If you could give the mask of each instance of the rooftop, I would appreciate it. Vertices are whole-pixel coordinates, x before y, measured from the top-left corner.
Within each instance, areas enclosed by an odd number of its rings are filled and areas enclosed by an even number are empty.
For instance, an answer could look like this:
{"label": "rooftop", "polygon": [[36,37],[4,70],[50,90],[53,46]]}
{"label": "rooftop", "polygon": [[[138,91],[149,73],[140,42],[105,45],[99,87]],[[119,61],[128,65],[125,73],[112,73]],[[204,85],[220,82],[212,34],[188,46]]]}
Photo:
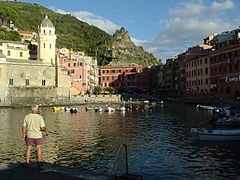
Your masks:
{"label": "rooftop", "polygon": [[50,19],[49,20],[47,14],[44,19],[42,21],[41,26],[44,27],[53,27],[53,25]]}

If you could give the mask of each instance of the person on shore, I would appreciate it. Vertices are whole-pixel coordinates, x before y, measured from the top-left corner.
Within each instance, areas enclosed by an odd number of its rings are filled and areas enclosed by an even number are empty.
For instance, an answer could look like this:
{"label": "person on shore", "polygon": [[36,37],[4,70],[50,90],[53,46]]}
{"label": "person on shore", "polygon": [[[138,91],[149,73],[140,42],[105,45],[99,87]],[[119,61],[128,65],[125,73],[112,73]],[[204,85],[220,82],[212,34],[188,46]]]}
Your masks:
{"label": "person on shore", "polygon": [[22,127],[22,135],[23,141],[24,139],[26,143],[26,147],[25,164],[24,162],[25,167],[29,166],[31,153],[32,146],[34,146],[35,144],[37,151],[37,158],[38,166],[42,166],[43,165],[42,158],[42,149],[43,139],[41,130],[42,131],[46,131],[44,132],[48,133],[48,129],[45,126],[44,120],[43,119],[41,115],[39,115],[38,106],[39,105],[33,105],[32,108],[32,112],[29,114],[25,116],[24,121]]}

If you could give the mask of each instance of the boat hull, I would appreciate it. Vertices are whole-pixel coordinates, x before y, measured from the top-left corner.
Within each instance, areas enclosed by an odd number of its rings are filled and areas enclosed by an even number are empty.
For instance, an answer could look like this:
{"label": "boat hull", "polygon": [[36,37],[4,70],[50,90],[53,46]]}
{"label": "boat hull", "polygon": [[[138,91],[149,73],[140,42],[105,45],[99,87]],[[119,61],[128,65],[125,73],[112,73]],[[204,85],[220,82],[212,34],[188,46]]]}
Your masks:
{"label": "boat hull", "polygon": [[193,134],[197,135],[198,139],[204,141],[240,141],[240,129],[238,128],[205,128],[201,129],[193,128],[191,130],[192,134]]}
{"label": "boat hull", "polygon": [[240,134],[223,135],[221,134],[199,134],[198,136],[200,140],[205,141],[240,141]]}

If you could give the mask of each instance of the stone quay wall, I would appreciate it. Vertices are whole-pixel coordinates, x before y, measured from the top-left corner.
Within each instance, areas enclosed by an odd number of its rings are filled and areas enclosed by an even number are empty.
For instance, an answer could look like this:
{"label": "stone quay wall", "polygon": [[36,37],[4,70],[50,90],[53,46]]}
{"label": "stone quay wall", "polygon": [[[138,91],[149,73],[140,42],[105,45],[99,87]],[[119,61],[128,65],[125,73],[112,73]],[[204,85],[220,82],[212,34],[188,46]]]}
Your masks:
{"label": "stone quay wall", "polygon": [[[121,102],[121,95],[82,95],[67,97],[62,97],[56,96],[56,89],[54,88],[48,88],[44,89],[31,89],[27,90],[19,89],[12,89],[10,93],[9,94],[8,98],[3,101],[0,102],[0,107],[11,107],[26,106],[30,106],[33,104],[37,104],[45,106],[50,106],[71,105],[77,105],[93,103],[116,103]],[[20,94],[17,97],[16,94]]]}

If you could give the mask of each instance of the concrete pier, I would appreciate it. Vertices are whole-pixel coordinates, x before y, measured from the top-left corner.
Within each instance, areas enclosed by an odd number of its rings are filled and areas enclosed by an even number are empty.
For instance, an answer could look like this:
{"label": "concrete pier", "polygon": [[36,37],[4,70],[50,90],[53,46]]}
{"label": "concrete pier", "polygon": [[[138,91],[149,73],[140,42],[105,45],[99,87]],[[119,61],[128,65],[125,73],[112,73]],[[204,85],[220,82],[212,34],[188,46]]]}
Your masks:
{"label": "concrete pier", "polygon": [[44,166],[40,167],[38,167],[36,162],[30,163],[32,164],[28,167],[23,167],[23,165],[19,162],[15,162],[17,163],[12,163],[1,166],[0,167],[0,179],[13,180],[51,180],[57,179],[60,180],[109,180],[114,179],[114,177],[109,175],[105,175],[88,171],[83,171],[66,167],[64,167],[54,164],[44,162]]}

